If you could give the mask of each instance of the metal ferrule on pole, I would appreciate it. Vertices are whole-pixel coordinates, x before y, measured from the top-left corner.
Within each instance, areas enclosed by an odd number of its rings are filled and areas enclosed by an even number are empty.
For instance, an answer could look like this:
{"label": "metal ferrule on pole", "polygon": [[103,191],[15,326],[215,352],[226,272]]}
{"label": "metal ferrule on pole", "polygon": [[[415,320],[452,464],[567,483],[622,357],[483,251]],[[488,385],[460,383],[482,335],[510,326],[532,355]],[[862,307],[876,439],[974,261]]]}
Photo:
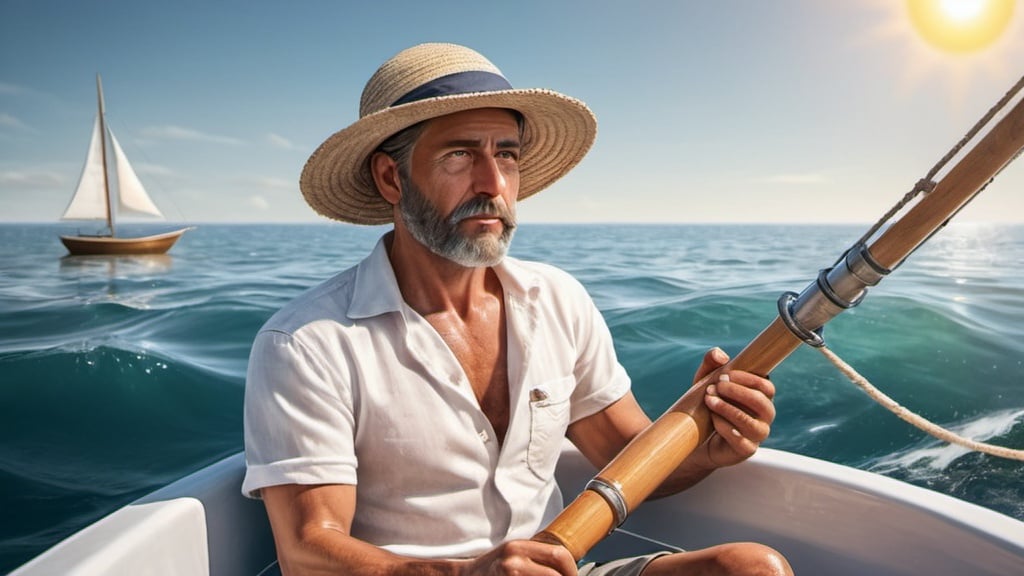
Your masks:
{"label": "metal ferrule on pole", "polygon": [[792,292],[784,293],[778,302],[779,314],[786,326],[799,338],[810,345],[820,347],[825,344],[820,330],[829,321],[844,311],[859,304],[866,295],[868,288],[878,284],[891,270],[879,265],[872,257],[866,245],[859,243],[848,250],[843,259],[833,267],[821,270],[815,282],[813,282],[798,295]]}
{"label": "metal ferrule on pole", "polygon": [[624,523],[629,513],[629,509],[625,497],[622,492],[622,488],[619,482],[605,480],[599,477],[595,477],[588,482],[585,489],[593,491],[600,495],[608,504],[611,508],[614,514],[615,523],[612,529],[619,526]]}

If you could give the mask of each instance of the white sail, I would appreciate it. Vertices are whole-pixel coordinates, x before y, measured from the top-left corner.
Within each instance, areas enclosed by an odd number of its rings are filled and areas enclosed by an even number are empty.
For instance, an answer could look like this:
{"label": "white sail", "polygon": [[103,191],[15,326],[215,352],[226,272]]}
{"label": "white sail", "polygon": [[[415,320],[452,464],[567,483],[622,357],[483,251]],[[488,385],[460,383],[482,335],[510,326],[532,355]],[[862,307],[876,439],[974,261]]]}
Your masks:
{"label": "white sail", "polygon": [[124,211],[160,217],[164,216],[149,197],[130,164],[112,131],[108,130],[114,148],[118,183],[118,203],[119,211]]}
{"label": "white sail", "polygon": [[107,220],[107,209],[106,188],[104,184],[104,173],[100,118],[97,116],[87,156],[76,191],[61,219],[90,220]]}
{"label": "white sail", "polygon": [[[169,232],[132,237],[118,236],[116,223],[118,212],[162,217],[161,213],[146,192],[115,136],[106,123],[101,79],[98,74],[96,79],[98,112],[85,164],[74,194],[61,219],[106,220],[106,228],[97,234],[60,235],[60,239],[72,256],[85,255],[164,254],[190,227]],[[108,171],[106,164],[106,143],[108,134],[113,153],[115,170]]]}

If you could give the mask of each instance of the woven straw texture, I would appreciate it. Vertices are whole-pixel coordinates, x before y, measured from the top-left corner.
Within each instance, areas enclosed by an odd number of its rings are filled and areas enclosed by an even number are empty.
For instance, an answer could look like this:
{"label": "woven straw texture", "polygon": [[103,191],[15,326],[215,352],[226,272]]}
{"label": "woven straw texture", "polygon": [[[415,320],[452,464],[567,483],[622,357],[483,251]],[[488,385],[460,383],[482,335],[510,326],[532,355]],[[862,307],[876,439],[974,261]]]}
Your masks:
{"label": "woven straw texture", "polygon": [[396,106],[390,105],[414,89],[433,80],[459,72],[483,71],[501,75],[500,71],[483,56],[468,48],[450,44],[424,44],[404,50],[383,64],[366,84],[361,99],[359,120],[329,137],[309,158],[300,177],[300,187],[307,202],[320,214],[333,219],[359,224],[386,224],[393,220],[393,208],[377,192],[369,167],[369,158],[381,143],[393,134],[424,120],[471,109],[496,107],[516,110],[524,116],[523,148],[521,153],[519,199],[524,199],[551,185],[579,163],[593,144],[597,129],[595,116],[583,102],[547,89],[517,89],[439,96]]}

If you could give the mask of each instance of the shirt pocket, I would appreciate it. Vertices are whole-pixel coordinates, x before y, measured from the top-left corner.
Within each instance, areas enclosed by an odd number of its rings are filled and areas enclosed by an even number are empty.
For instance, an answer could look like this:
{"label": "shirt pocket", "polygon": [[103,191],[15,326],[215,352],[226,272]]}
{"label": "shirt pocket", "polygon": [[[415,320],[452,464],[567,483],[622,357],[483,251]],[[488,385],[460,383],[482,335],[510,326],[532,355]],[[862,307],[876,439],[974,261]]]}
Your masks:
{"label": "shirt pocket", "polygon": [[530,417],[530,437],[527,452],[527,465],[539,479],[546,480],[552,477],[563,443],[570,417],[570,400],[574,378],[570,376],[542,384],[531,389],[529,395]]}

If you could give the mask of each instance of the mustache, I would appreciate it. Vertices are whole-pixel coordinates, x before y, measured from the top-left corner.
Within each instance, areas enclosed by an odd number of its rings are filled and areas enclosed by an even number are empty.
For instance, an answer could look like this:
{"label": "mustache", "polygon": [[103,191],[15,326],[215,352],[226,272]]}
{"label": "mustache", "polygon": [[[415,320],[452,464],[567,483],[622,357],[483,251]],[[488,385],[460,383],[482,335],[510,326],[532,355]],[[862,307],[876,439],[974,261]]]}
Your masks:
{"label": "mustache", "polygon": [[456,225],[464,219],[480,215],[487,215],[494,216],[501,220],[507,229],[514,229],[517,224],[514,212],[503,201],[499,202],[494,198],[481,196],[477,196],[465,202],[457,207],[449,216],[447,220],[450,225]]}

